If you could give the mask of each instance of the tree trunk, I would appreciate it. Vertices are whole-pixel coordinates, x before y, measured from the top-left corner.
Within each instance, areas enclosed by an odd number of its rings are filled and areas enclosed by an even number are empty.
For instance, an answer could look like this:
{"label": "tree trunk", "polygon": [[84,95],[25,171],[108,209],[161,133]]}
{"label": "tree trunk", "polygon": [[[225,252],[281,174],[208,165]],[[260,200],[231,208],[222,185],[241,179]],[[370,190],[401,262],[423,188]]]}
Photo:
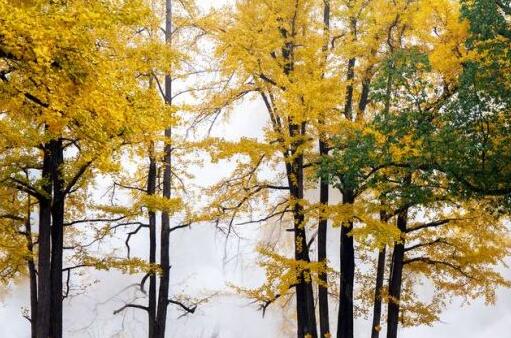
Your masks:
{"label": "tree trunk", "polygon": [[[353,324],[353,296],[354,274],[355,267],[354,250],[354,241],[352,235],[350,234],[353,229],[353,222],[351,221],[341,227],[340,254],[340,293],[337,338],[353,338],[354,333]],[[343,190],[343,204],[352,204],[354,201],[354,192],[349,189]]]}
{"label": "tree trunk", "polygon": [[51,313],[50,317],[51,321],[50,334],[51,338],[62,338],[62,317],[63,313],[62,309],[63,293],[62,273],[63,261],[64,215],[65,202],[64,183],[61,170],[64,161],[62,140],[58,139],[50,142],[51,146],[51,154],[53,161],[52,171],[51,175],[53,186],[53,200],[51,214],[52,212],[51,243],[52,241],[51,254]]}
{"label": "tree trunk", "polygon": [[381,297],[383,285],[385,268],[386,251],[386,247],[383,247],[380,251],[378,257],[376,277],[375,290],[374,296],[373,317],[372,330],[371,334],[371,338],[379,338],[379,334],[381,330],[381,324],[382,302],[382,297]]}
{"label": "tree trunk", "polygon": [[[170,221],[168,212],[162,212],[161,225],[160,252],[160,266],[161,270],[157,309],[155,329],[155,338],[164,338],[166,329],[167,312],[169,299],[170,263],[169,251],[170,249]],[[164,154],[163,193],[163,198],[171,198],[171,177],[172,149],[171,142],[172,130],[169,126],[165,131],[165,135],[166,141],[164,149]],[[166,0],[166,15],[165,36],[167,45],[171,45],[172,39],[172,0]],[[166,74],[165,79],[165,101],[167,105],[172,105],[172,80],[170,76]]]}
{"label": "tree trunk", "polygon": [[[319,284],[318,293],[319,316],[320,326],[320,338],[328,337],[330,333],[329,322],[328,286],[327,288],[328,276],[326,271],[319,275],[319,280],[323,285]],[[318,262],[324,262],[326,268],[327,258],[327,235],[328,219],[322,216],[320,216],[318,224]],[[325,56],[324,60],[326,65],[329,44],[330,12],[330,0],[324,0],[324,28],[325,42],[323,49]],[[323,206],[327,206],[329,202],[329,185],[327,180],[322,177],[320,180],[320,204]],[[320,133],[319,148],[320,156],[322,157],[328,155],[328,148],[323,133]],[[320,123],[324,125],[324,119],[322,116]]]}
{"label": "tree trunk", "polygon": [[[353,292],[355,264],[354,255],[354,243],[353,238],[350,234],[353,229],[353,221],[350,221],[341,227],[340,242],[340,286],[339,291],[340,293],[338,319],[337,338],[353,338],[354,333],[353,324]],[[346,89],[345,100],[344,115],[347,120],[353,121],[353,81],[355,74],[355,69],[356,59],[351,57],[348,61],[347,74],[347,79],[348,85]],[[343,204],[353,204],[355,197],[353,189],[349,187],[342,188]],[[352,27],[354,22],[352,18]]]}
{"label": "tree trunk", "polygon": [[[159,290],[155,331],[155,338],[164,338],[165,334],[168,302],[169,298],[170,262],[169,254],[170,246],[170,218],[168,212],[162,212],[161,236],[160,241],[160,269],[161,269]],[[164,163],[165,167],[163,177],[163,197],[170,198],[171,184],[171,145],[167,144],[165,147]],[[167,128],[165,135],[166,137],[170,138],[170,132]]]}
{"label": "tree trunk", "polygon": [[38,240],[39,244],[38,257],[38,295],[37,312],[38,316],[37,321],[37,338],[48,338],[50,329],[51,285],[50,259],[51,241],[51,196],[52,194],[51,179],[52,159],[49,150],[49,144],[45,144],[44,148],[42,176],[43,181],[42,188],[44,195],[39,200],[39,235]]}
{"label": "tree trunk", "polygon": [[[148,338],[154,338],[154,332],[156,317],[156,273],[151,273],[149,277],[148,323]],[[156,264],[156,215],[154,211],[149,211],[149,264]],[[148,173],[147,192],[148,195],[154,195],[156,191],[156,182],[157,170],[155,160],[153,156],[153,147],[151,147],[150,154],[150,161]]]}
{"label": "tree trunk", "polygon": [[[304,211],[301,202],[303,200],[304,190],[303,182],[304,178],[303,173],[303,155],[297,154],[298,144],[294,144],[291,156],[294,158],[288,166],[288,182],[290,187],[291,199],[294,203],[293,210],[295,242],[295,259],[298,261],[310,262],[308,245],[306,235],[304,220]],[[313,292],[311,280],[306,280],[305,275],[310,274],[310,270],[300,271],[298,278],[298,283],[296,286],[297,327],[297,338],[311,337],[316,338],[317,334]],[[292,124],[290,127],[290,135],[295,138],[298,133],[299,126]]]}
{"label": "tree trunk", "polygon": [[[321,338],[327,337],[330,332],[329,323],[329,315],[328,292],[327,282],[328,280],[327,272],[319,274],[319,279],[325,285],[319,285],[318,299],[319,303],[320,331]],[[328,221],[325,217],[320,217],[318,227],[318,262],[324,262],[326,268],[327,258],[327,231]],[[323,177],[320,180],[320,203],[323,205],[328,205],[329,201],[329,186],[327,181]],[[326,146],[324,142],[320,141],[320,155],[327,155]]]}
{"label": "tree trunk", "polygon": [[34,257],[34,245],[32,236],[31,221],[31,202],[29,194],[27,205],[27,214],[25,224],[25,237],[27,241],[27,249],[30,255],[27,261],[27,265],[29,274],[30,290],[30,312],[31,334],[31,338],[37,338],[37,271],[35,266]]}
{"label": "tree trunk", "polygon": [[[387,338],[397,338],[397,334],[399,318],[399,313],[400,307],[399,303],[402,284],[402,277],[405,246],[405,239],[403,237],[400,242],[395,244],[392,257],[391,274],[389,284],[389,296],[388,309],[387,332]],[[407,224],[407,209],[398,215],[397,222],[397,228],[401,231],[403,236],[406,230]]]}
{"label": "tree trunk", "polygon": [[[386,245],[380,251],[378,256],[376,276],[375,289],[374,297],[373,316],[373,322],[372,327],[371,338],[379,338],[379,334],[381,330],[382,299],[382,294],[384,278],[385,271],[386,251]],[[383,209],[380,213],[380,222],[388,222],[388,217]],[[384,204],[382,201],[382,207]]]}
{"label": "tree trunk", "polygon": [[353,81],[355,73],[355,67],[356,59],[354,58],[348,59],[347,78],[348,85],[346,89],[346,99],[344,112],[345,116],[349,121],[353,121],[353,92],[354,90],[352,81]]}

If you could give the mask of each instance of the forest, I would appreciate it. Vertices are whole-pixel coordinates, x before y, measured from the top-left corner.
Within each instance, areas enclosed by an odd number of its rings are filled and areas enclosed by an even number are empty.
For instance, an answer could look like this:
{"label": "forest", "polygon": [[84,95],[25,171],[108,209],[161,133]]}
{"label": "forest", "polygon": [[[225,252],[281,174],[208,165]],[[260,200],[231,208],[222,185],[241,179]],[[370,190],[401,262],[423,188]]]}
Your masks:
{"label": "forest", "polygon": [[[502,306],[502,294],[510,301],[511,213],[511,0],[0,0],[0,324],[0,336],[8,338],[128,337],[171,338],[255,338],[266,337],[329,338],[509,337],[510,304]],[[489,319],[502,321],[500,332],[484,327]]]}

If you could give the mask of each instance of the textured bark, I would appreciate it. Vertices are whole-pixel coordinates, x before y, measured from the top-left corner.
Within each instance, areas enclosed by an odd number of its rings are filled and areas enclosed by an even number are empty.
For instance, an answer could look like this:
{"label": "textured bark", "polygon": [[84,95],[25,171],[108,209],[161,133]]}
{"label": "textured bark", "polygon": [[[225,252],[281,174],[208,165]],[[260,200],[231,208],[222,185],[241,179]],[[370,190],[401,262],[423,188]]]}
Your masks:
{"label": "textured bark", "polygon": [[[300,202],[303,200],[304,192],[304,157],[301,148],[306,131],[306,122],[299,124],[293,121],[292,117],[288,117],[288,128],[289,136],[294,140],[287,150],[283,154],[285,159],[287,179],[290,189],[290,198],[293,203],[293,219],[294,225],[293,229],[295,244],[294,253],[296,261],[301,261],[310,262],[309,251],[304,221],[304,211],[303,206]],[[317,338],[317,326],[315,310],[313,287],[311,282],[307,282],[304,277],[306,274],[310,274],[310,271],[300,271],[298,278],[298,282],[296,286],[297,334],[298,338],[310,337]],[[294,48],[297,46],[291,41],[296,33],[293,21],[289,31],[283,27],[279,27],[281,35],[288,41],[282,47],[282,56],[285,61],[283,67],[283,73],[288,77],[294,70]]]}
{"label": "textured bark", "polygon": [[[170,218],[168,212],[162,212],[161,222],[160,253],[160,268],[161,270],[158,297],[155,330],[155,338],[165,338],[167,314],[169,295],[170,267],[170,259],[169,255],[170,245]],[[169,126],[165,131],[166,144],[164,148],[163,193],[164,198],[171,198],[171,176],[172,150],[170,142],[172,134],[172,130]],[[165,36],[167,45],[171,45],[172,39],[172,0],[166,0],[166,13]],[[165,101],[167,105],[172,105],[172,80],[170,76],[166,74],[165,79]]]}
{"label": "textured bark", "polygon": [[44,148],[42,176],[43,180],[42,188],[44,195],[39,200],[39,234],[38,241],[39,245],[38,256],[38,297],[37,312],[38,316],[37,323],[37,338],[48,338],[50,329],[51,285],[50,279],[51,275],[50,269],[51,231],[51,197],[52,193],[51,184],[51,177],[52,159],[49,150],[49,144],[45,144]]}
{"label": "textured bark", "polygon": [[[325,285],[319,285],[318,292],[319,319],[320,323],[320,337],[327,337],[330,333],[329,320],[328,287],[327,286],[328,276],[326,271],[318,276],[320,280]],[[317,256],[318,262],[327,262],[327,233],[328,219],[320,216],[318,223],[318,252]],[[322,47],[325,54],[325,64],[326,60],[329,42],[330,14],[330,0],[324,0],[324,25],[325,45]],[[321,205],[328,205],[329,201],[329,185],[327,180],[323,178],[320,178],[320,201]],[[323,135],[320,135],[319,146],[320,156],[326,156],[328,153],[328,148]],[[322,117],[321,125],[324,122]]]}
{"label": "textured bark", "polygon": [[[156,274],[152,273],[149,277],[148,310],[148,338],[154,338],[154,330],[156,318]],[[154,211],[149,211],[149,264],[156,264],[156,215]],[[156,182],[157,170],[154,158],[152,157],[153,149],[150,150],[151,155],[148,173],[147,192],[148,195],[154,195],[156,190]]]}
{"label": "textured bark", "polygon": [[64,182],[61,173],[63,162],[63,146],[61,140],[55,140],[50,142],[51,146],[51,155],[53,159],[51,178],[53,185],[53,201],[51,211],[52,215],[51,238],[51,311],[50,318],[51,320],[50,333],[51,338],[62,338],[62,304],[63,298],[62,267],[63,263],[64,209],[65,200],[64,187]]}
{"label": "textured bark", "polygon": [[[372,325],[371,338],[378,338],[381,330],[382,299],[382,294],[385,271],[386,257],[386,246],[384,246],[379,252],[377,264],[377,268],[375,282],[374,302],[373,309],[373,321]],[[380,222],[388,222],[388,217],[384,211],[380,211]]]}
{"label": "textured bark", "polygon": [[[327,272],[319,274],[319,280],[325,284],[325,286],[319,285],[318,299],[320,323],[320,336],[323,337],[327,336],[330,332],[329,323],[329,315],[328,292],[327,282],[328,278]],[[327,229],[328,221],[326,218],[320,217],[318,227],[318,262],[327,262]],[[329,193],[329,187],[328,182],[322,178],[320,180],[320,203],[323,205],[328,205],[329,201],[328,195]],[[320,152],[322,155],[326,155],[325,145],[324,142],[320,142]]]}
{"label": "textured bark", "polygon": [[[170,232],[170,218],[168,212],[162,212],[161,226],[160,251],[160,267],[161,271],[160,276],[160,282],[158,296],[157,312],[155,330],[155,338],[164,338],[165,336],[167,312],[169,295],[170,267],[170,257],[169,259],[170,242],[169,238]],[[165,146],[164,164],[165,166],[163,177],[163,197],[170,198],[171,184],[171,154],[170,143]],[[170,138],[170,134],[169,130],[166,130],[165,135]]]}
{"label": "textured bark", "polygon": [[362,89],[358,107],[358,112],[356,118],[357,121],[362,121],[364,117],[365,110],[369,102],[370,83],[370,79],[365,79],[362,84]]}
{"label": "textured bark", "polygon": [[[337,335],[338,338],[353,338],[354,334],[353,323],[353,292],[355,264],[354,255],[354,242],[353,238],[350,234],[353,229],[353,222],[351,221],[341,227],[340,242],[340,285],[339,292],[340,292]],[[345,98],[344,116],[348,121],[353,121],[353,82],[355,75],[355,69],[356,59],[352,58],[348,60],[346,79],[348,84],[346,89]],[[350,187],[345,187],[341,190],[343,197],[343,204],[353,204],[355,199],[354,190]],[[356,21],[352,18],[351,25],[352,33],[356,36]]]}
{"label": "textured bark", "polygon": [[355,58],[348,59],[347,78],[348,85],[346,89],[346,97],[344,113],[345,117],[349,120],[353,120],[353,92],[354,90],[352,82],[354,78],[355,72],[354,73],[356,60]]}
{"label": "textured bark", "polygon": [[[353,338],[354,333],[353,324],[353,291],[355,266],[354,253],[354,240],[350,233],[353,229],[353,222],[351,221],[341,227],[340,262],[340,293],[337,338]],[[352,190],[348,189],[343,191],[343,204],[352,204],[354,201],[354,194]]]}
{"label": "textured bark", "polygon": [[37,272],[34,260],[34,245],[32,237],[31,218],[31,205],[30,196],[28,196],[27,209],[27,214],[25,222],[25,237],[27,241],[27,249],[30,255],[27,260],[27,266],[29,274],[30,296],[30,312],[31,334],[31,338],[37,338]]}
{"label": "textured bark", "polygon": [[[387,337],[388,338],[396,338],[397,334],[399,319],[399,313],[400,307],[399,303],[401,291],[402,283],[403,262],[404,258],[405,244],[404,238],[399,243],[395,243],[392,257],[391,270],[391,274],[389,284],[389,295],[390,299],[388,303]],[[399,213],[397,220],[397,227],[404,235],[407,225],[407,210]]]}
{"label": "textured bark", "polygon": [[378,257],[376,277],[374,298],[373,315],[373,320],[372,327],[371,338],[379,338],[379,334],[381,330],[382,299],[381,296],[383,285],[385,268],[386,250],[386,246],[380,251]]}
{"label": "textured bark", "polygon": [[[313,338],[317,337],[316,321],[312,283],[305,280],[304,275],[311,272],[306,270],[300,272],[299,281],[296,287],[297,328],[297,334],[298,338],[303,338],[308,335]],[[301,141],[297,141],[292,147],[292,154],[296,154],[287,166],[287,174],[291,195],[292,201],[302,201],[304,192],[303,155],[296,153]],[[299,203],[295,203],[293,209],[295,244],[295,260],[301,261],[310,262],[309,252],[304,223],[304,213],[303,206]],[[294,124],[290,124],[290,135],[296,136],[299,131],[300,127]]]}

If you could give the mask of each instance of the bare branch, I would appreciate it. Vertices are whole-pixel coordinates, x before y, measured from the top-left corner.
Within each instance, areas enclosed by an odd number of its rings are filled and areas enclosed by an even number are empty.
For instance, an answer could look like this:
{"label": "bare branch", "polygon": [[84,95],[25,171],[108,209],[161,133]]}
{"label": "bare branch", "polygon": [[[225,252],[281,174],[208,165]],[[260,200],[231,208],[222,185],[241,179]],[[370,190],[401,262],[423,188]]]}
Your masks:
{"label": "bare branch", "polygon": [[192,225],[191,221],[190,223],[183,224],[176,226],[172,227],[169,229],[169,233],[173,233],[172,232],[177,230],[180,229],[184,228],[191,227],[191,223]]}
{"label": "bare branch", "polygon": [[194,305],[191,307],[186,306],[186,305],[179,301],[171,299],[169,299],[168,302],[168,304],[173,304],[178,306],[182,308],[186,313],[191,314],[192,314],[196,311],[197,305]]}
{"label": "bare branch", "polygon": [[86,171],[91,165],[94,162],[92,160],[88,161],[83,165],[82,165],[69,182],[65,188],[63,192],[63,195],[68,195],[71,190]]}
{"label": "bare branch", "polygon": [[146,311],[148,311],[148,307],[137,304],[127,304],[114,311],[113,314],[115,315],[119,313],[128,308],[133,308],[140,309]]}

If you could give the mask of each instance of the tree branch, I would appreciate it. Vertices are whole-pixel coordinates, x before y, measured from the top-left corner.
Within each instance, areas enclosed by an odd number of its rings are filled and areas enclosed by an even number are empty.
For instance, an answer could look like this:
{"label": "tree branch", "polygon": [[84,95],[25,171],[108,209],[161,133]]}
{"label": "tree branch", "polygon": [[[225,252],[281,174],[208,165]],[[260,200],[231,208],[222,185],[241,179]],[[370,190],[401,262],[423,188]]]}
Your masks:
{"label": "tree branch", "polygon": [[128,308],[133,308],[140,309],[146,311],[150,310],[148,308],[148,307],[137,304],[127,304],[114,311],[113,314],[116,315],[124,310]]}

